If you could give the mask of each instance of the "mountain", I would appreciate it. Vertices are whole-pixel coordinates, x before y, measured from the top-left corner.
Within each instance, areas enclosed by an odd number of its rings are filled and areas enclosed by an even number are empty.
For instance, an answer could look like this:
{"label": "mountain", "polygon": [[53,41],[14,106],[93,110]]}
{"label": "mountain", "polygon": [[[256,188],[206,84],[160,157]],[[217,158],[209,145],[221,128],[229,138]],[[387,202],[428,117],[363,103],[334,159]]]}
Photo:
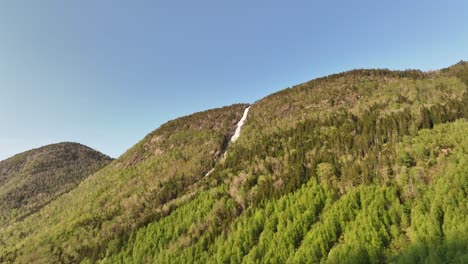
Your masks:
{"label": "mountain", "polygon": [[[44,263],[57,262],[79,262],[83,256],[93,256],[103,250],[112,239],[123,236],[168,213],[179,204],[191,199],[201,187],[198,186],[204,177],[223,156],[229,140],[235,131],[237,122],[241,119],[242,114],[247,105],[240,104],[195,114],[170,121],[148,135],[141,141],[112,163],[85,180],[76,188],[60,197],[37,213],[0,231],[0,257],[4,248],[9,254],[1,260],[15,258],[19,262],[40,262]],[[56,246],[43,239],[43,235],[55,237],[59,242]],[[54,252],[51,256],[42,250]],[[14,245],[9,242],[15,241]]]}
{"label": "mountain", "polygon": [[[466,263],[468,259],[468,206],[468,139],[468,63],[461,62],[445,69],[428,73],[417,70],[393,71],[383,69],[350,71],[313,80],[268,96],[250,105],[240,104],[198,113],[170,121],[151,133],[115,161],[84,180],[76,188],[62,195],[35,213],[0,230],[0,261],[22,263],[339,263]],[[236,141],[230,140],[242,123],[240,135]]]}
{"label": "mountain", "polygon": [[62,194],[67,192],[75,187],[84,179],[108,164],[112,159],[92,149],[77,143],[60,143],[42,147],[25,152],[0,162],[0,228],[11,222],[20,221],[41,208]]}

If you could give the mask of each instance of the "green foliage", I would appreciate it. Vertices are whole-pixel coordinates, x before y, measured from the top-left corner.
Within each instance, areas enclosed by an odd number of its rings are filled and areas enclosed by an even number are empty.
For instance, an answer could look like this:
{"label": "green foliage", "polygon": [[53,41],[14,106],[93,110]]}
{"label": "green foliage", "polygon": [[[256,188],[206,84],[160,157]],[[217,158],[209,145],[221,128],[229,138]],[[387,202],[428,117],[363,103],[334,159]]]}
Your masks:
{"label": "green foliage", "polygon": [[[141,262],[168,263],[203,262],[208,263],[351,263],[369,263],[392,262],[413,263],[427,260],[432,263],[463,262],[466,258],[466,238],[468,227],[464,218],[468,212],[466,195],[468,142],[464,137],[468,132],[468,122],[460,120],[454,123],[438,125],[432,130],[423,130],[415,137],[408,137],[396,148],[408,150],[407,154],[416,162],[407,169],[418,166],[420,162],[425,164],[422,168],[431,180],[421,185],[422,196],[412,198],[412,203],[403,203],[402,196],[406,185],[399,184],[397,175],[390,185],[371,184],[358,186],[341,196],[313,177],[298,189],[277,199],[270,199],[248,209],[238,216],[238,208],[231,214],[218,214],[220,207],[232,205],[234,199],[229,198],[226,186],[215,188],[176,210],[169,216],[138,231],[135,239],[131,238],[120,252],[105,260],[106,263],[137,263]],[[435,165],[417,158],[421,144],[436,149],[449,145],[453,147],[451,152],[438,151]],[[318,170],[327,173],[333,170],[329,164],[318,165]],[[178,230],[162,233],[159,229]],[[406,165],[398,165],[397,172]],[[190,208],[198,208],[189,214]]]}
{"label": "green foliage", "polygon": [[468,142],[464,137],[468,132],[468,99],[463,65],[446,71],[426,73],[420,71],[358,70],[321,78],[269,96],[253,104],[239,140],[227,147],[227,142],[246,105],[239,105],[197,114],[170,122],[150,134],[115,162],[83,182],[79,187],[17,224],[0,232],[1,241],[0,260],[22,262],[34,260],[38,262],[171,263],[405,263],[423,262],[432,263],[466,263],[468,228],[464,218],[468,215],[467,181]]}
{"label": "green foliage", "polygon": [[221,156],[226,146],[226,141],[234,131],[235,125],[241,117],[246,105],[241,104],[194,114],[166,123],[150,134],[110,165],[84,180],[77,188],[61,196],[38,212],[25,219],[0,231],[0,244],[7,246],[0,247],[0,259],[15,259],[20,262],[30,262],[34,260],[40,262],[77,262],[87,259],[93,262],[104,257],[107,251],[113,252],[123,244],[135,230],[165,216],[178,206],[192,199],[196,193],[205,187],[201,184],[203,177],[214,165]]}
{"label": "green foliage", "polygon": [[[424,185],[424,181],[429,181],[431,185],[422,188],[419,198],[415,200],[410,212],[411,225],[407,228],[408,242],[409,246],[396,254],[395,261],[403,263],[465,263],[468,259],[468,223],[466,219],[468,212],[468,200],[467,196],[468,184],[468,140],[466,136],[468,132],[468,123],[461,120],[449,125],[437,126],[432,130],[422,130],[418,137],[410,141],[412,153],[418,164],[424,164],[419,185]],[[418,149],[424,146],[430,151],[429,155],[421,159],[417,159]],[[434,157],[437,161],[434,167],[443,166],[437,173],[432,173],[434,169],[424,169],[432,164],[427,161]]]}
{"label": "green foliage", "polygon": [[439,74],[450,76],[455,76],[461,80],[467,85],[468,85],[468,63],[465,61],[461,60],[461,61],[454,65],[450,67],[441,70]]}
{"label": "green foliage", "polygon": [[[417,140],[425,141],[442,137],[452,142],[459,140],[446,134],[465,135],[464,131],[452,132],[443,130],[449,127],[466,127],[466,122],[440,127],[435,125],[466,117],[466,100],[455,98],[445,102],[437,100],[439,95],[429,96],[437,86],[438,80],[418,80],[412,81],[418,85],[413,101],[407,100],[408,104],[396,112],[393,104],[380,104],[354,112],[341,111],[311,116],[299,122],[293,128],[289,124],[264,127],[259,125],[259,113],[254,110],[262,104],[255,104],[239,142],[230,148],[225,161],[217,166],[212,176],[214,186],[228,184],[224,189],[224,195],[229,195],[231,199],[223,200],[226,204],[238,203],[238,207],[245,208],[241,215],[232,220],[232,215],[207,227],[204,234],[178,248],[165,248],[149,253],[155,263],[207,262],[220,263],[259,263],[296,263],[319,262],[340,263],[345,262],[366,263],[404,261],[403,253],[404,249],[413,247],[409,241],[407,231],[412,227],[410,210],[412,205],[427,189],[434,175],[441,172],[447,161],[440,161],[437,145],[424,143],[414,144]],[[450,79],[457,88],[441,88],[448,94],[463,91],[463,86],[455,80]],[[424,135],[430,130],[422,130],[415,139],[415,133],[422,128],[433,128],[437,129],[427,139]],[[419,175],[426,170],[424,179]],[[421,112],[428,114],[421,119]],[[271,111],[267,108],[256,111]]]}
{"label": "green foliage", "polygon": [[336,183],[336,171],[334,165],[329,163],[319,163],[317,167],[317,176],[322,184],[329,185],[335,185]]}

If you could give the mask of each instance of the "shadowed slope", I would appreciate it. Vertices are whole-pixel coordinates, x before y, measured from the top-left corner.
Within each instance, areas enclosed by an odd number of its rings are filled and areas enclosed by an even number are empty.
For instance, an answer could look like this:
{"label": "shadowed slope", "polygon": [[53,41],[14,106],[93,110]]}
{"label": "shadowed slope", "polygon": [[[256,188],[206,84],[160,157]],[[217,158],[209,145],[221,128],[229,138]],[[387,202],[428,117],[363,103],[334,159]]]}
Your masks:
{"label": "shadowed slope", "polygon": [[6,225],[11,222],[18,221],[32,213],[38,210],[58,196],[72,189],[79,184],[79,182],[111,162],[111,158],[85,146],[75,143],[60,143],[42,147],[25,152],[8,159],[0,162],[0,227]]}

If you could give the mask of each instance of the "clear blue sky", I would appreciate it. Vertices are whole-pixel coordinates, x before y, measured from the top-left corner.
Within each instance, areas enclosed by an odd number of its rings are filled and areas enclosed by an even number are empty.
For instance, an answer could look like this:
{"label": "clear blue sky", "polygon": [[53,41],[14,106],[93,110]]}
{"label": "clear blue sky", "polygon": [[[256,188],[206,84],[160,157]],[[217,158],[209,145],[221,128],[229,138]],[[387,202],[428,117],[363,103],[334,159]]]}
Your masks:
{"label": "clear blue sky", "polygon": [[240,102],[253,102],[275,91],[321,76],[355,68],[387,68],[396,69],[417,68],[429,70],[448,66],[468,57],[467,1],[226,1],[72,1],[50,0],[32,1],[17,0],[0,2],[0,160],[31,148],[62,141],[80,142],[114,157],[118,156],[158,126],[171,119],[198,111]]}

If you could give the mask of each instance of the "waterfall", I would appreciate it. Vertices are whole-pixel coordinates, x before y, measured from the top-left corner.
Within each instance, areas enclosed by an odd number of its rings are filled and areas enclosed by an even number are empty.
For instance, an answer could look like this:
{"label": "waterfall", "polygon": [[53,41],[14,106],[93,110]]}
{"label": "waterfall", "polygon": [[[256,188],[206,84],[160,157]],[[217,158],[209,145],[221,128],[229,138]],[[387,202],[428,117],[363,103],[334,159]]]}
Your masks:
{"label": "waterfall", "polygon": [[230,142],[233,142],[237,140],[240,135],[241,131],[242,128],[246,120],[250,107],[249,105],[244,111],[243,115],[241,119],[237,124],[236,129],[233,136],[231,137]]}
{"label": "waterfall", "polygon": [[[240,135],[241,131],[242,128],[246,120],[250,107],[250,106],[245,109],[242,117],[239,121],[236,126],[236,129],[233,135],[229,141],[228,144],[237,140]],[[209,176],[214,170],[214,168],[213,168],[205,174],[205,177]],[[221,160],[222,162],[225,158],[227,154],[227,151],[225,151],[222,155],[222,158]]]}

